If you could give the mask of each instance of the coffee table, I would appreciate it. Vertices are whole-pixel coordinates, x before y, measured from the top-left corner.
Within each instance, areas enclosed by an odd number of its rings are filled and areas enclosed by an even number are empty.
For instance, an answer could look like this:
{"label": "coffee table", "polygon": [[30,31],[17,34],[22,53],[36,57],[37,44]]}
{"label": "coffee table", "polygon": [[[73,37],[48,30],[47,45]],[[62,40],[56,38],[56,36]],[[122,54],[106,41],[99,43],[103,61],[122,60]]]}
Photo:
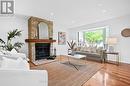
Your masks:
{"label": "coffee table", "polygon": [[[85,58],[85,61],[86,59],[86,55],[74,54],[76,55],[67,55],[69,64],[73,66],[78,70],[79,69],[75,66],[77,65],[74,65],[72,62],[71,64],[70,58],[78,59]],[[85,62],[86,65],[86,61]]]}

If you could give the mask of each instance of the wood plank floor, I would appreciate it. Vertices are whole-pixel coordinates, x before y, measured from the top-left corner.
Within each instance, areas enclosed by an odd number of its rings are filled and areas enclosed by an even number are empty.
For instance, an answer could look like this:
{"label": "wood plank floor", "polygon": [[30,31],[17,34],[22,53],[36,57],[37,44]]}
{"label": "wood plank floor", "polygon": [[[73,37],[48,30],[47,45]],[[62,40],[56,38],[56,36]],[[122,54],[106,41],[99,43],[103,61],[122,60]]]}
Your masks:
{"label": "wood plank floor", "polygon": [[118,66],[111,64],[107,64],[109,63],[103,65],[105,66],[100,70],[90,79],[82,86],[130,86],[130,65],[128,64],[123,64],[123,63]]}
{"label": "wood plank floor", "polygon": [[[113,64],[106,63],[101,65],[103,65],[103,68],[100,70],[92,77],[85,83],[81,86],[130,86],[130,64],[126,64],[122,63],[118,66]],[[88,61],[86,62],[91,62],[92,64],[96,62],[92,61]],[[99,64],[101,64],[100,62]]]}

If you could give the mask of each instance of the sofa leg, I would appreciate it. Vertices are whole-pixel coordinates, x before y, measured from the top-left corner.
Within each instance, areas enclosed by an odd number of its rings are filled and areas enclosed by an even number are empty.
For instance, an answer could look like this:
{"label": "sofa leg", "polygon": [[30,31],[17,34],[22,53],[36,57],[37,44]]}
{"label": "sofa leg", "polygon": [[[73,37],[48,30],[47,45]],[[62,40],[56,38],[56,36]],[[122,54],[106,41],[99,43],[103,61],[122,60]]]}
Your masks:
{"label": "sofa leg", "polygon": [[102,59],[101,62],[102,63],[103,63]]}

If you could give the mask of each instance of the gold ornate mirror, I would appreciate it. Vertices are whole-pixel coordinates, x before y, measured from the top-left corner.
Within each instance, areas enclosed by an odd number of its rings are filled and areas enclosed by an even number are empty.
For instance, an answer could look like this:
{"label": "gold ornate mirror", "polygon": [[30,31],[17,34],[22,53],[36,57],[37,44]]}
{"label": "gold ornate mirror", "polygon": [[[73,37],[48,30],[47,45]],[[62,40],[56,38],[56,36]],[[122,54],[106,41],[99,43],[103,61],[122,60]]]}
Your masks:
{"label": "gold ornate mirror", "polygon": [[130,28],[125,28],[125,29],[121,31],[121,35],[124,37],[130,37]]}

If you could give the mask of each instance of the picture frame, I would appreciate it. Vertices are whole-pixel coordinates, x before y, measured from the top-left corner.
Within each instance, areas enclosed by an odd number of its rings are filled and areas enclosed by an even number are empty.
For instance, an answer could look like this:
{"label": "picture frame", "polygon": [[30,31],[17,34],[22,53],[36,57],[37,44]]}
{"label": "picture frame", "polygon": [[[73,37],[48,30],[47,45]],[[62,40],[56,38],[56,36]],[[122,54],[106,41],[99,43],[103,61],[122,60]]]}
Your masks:
{"label": "picture frame", "polygon": [[66,43],[66,33],[64,32],[58,32],[58,45],[65,45]]}

